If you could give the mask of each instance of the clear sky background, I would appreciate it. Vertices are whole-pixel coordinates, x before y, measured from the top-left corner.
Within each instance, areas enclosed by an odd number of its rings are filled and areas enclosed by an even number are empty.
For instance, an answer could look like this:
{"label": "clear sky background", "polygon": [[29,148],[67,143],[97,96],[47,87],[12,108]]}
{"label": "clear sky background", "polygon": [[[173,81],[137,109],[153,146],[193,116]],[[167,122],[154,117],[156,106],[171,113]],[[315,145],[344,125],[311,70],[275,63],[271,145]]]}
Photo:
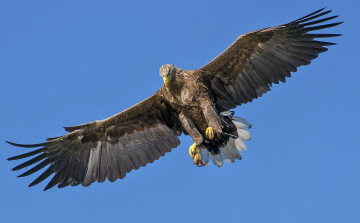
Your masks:
{"label": "clear sky background", "polygon": [[[360,92],[359,3],[355,1],[282,1],[217,1],[107,1],[0,1],[0,100],[1,104],[0,153],[1,188],[0,193],[0,222],[200,222],[348,222],[360,222],[360,164],[359,160]],[[253,124],[251,141],[247,142],[248,150],[243,153],[243,160],[218,168],[212,165],[201,168],[194,166],[188,154],[188,148],[192,143],[191,138],[181,136],[182,144],[159,160],[127,175],[125,179],[110,183],[95,183],[86,188],[80,186],[42,191],[48,180],[32,188],[27,187],[39,174],[23,178],[15,178],[23,172],[12,172],[11,168],[21,163],[16,161],[8,162],[6,158],[29,151],[25,148],[17,148],[6,144],[5,140],[21,143],[37,143],[65,133],[61,126],[71,126],[106,118],[127,108],[156,92],[163,83],[157,72],[162,64],[171,63],[183,69],[198,69],[223,51],[241,34],[262,28],[278,25],[294,20],[323,7],[333,10],[332,15],[341,15],[336,21],[346,21],[341,25],[322,32],[341,33],[345,36],[330,39],[338,44],[307,66],[302,67],[284,84],[275,85],[272,90],[259,99],[235,109],[236,113]]]}

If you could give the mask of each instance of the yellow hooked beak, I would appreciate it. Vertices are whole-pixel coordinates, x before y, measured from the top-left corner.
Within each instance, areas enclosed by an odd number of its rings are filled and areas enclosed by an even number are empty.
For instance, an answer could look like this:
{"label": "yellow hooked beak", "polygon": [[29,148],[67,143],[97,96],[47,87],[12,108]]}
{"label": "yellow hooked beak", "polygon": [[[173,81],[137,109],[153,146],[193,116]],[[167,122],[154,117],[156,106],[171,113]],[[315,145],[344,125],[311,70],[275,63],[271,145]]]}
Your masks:
{"label": "yellow hooked beak", "polygon": [[166,87],[169,87],[169,83],[170,81],[168,77],[165,77],[163,78],[164,84]]}

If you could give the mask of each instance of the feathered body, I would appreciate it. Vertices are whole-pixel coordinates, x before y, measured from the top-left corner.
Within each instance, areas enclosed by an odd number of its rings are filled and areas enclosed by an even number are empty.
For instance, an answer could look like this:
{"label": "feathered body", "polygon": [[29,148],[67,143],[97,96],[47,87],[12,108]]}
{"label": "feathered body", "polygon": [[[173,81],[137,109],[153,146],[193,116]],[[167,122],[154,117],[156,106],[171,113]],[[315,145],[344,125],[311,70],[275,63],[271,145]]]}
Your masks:
{"label": "feathered body", "polygon": [[[216,99],[209,88],[205,84],[198,72],[190,71],[186,71],[176,67],[173,65],[165,65],[160,69],[174,69],[174,78],[169,87],[162,86],[158,93],[169,102],[169,106],[179,114],[183,114],[194,122],[196,128],[202,136],[198,136],[190,134],[200,147],[208,149],[211,154],[216,155],[220,153],[220,148],[227,144],[229,137],[238,138],[237,129],[232,121],[231,117],[221,115],[216,109]],[[217,132],[216,136],[212,140],[207,139],[205,131],[211,125],[216,126]],[[210,115],[209,120],[206,119],[205,114]],[[189,134],[185,129],[181,129],[185,134]],[[209,123],[211,119],[215,123]],[[206,110],[211,108],[211,112]]]}

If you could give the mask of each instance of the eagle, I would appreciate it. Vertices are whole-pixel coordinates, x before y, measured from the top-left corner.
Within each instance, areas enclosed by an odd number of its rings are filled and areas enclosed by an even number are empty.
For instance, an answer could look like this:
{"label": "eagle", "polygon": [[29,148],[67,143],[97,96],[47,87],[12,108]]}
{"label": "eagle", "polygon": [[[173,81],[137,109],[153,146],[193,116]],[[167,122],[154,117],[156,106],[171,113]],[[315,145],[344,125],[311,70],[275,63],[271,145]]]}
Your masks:
{"label": "eagle", "polygon": [[14,172],[29,166],[35,165],[18,177],[27,176],[47,167],[29,186],[33,186],[53,175],[44,190],[48,190],[56,185],[60,188],[79,185],[88,186],[96,181],[103,182],[107,179],[111,182],[124,178],[130,172],[153,162],[180,145],[179,135],[190,135],[194,143],[189,148],[189,154],[196,166],[207,166],[210,160],[220,168],[224,162],[233,162],[242,158],[240,151],[246,148],[245,142],[251,138],[249,131],[251,124],[244,119],[234,116],[232,109],[257,99],[270,90],[273,84],[284,82],[299,66],[307,65],[320,54],[328,50],[325,46],[336,44],[318,40],[319,38],[338,37],[342,34],[320,34],[311,32],[337,26],[343,22],[324,23],[339,16],[324,16],[332,12],[323,8],[294,21],[282,25],[258,30],[241,35],[223,52],[203,67],[195,70],[184,70],[168,63],[160,67],[159,73],[164,83],[155,94],[127,109],[106,119],[70,127],[64,127],[68,133],[59,137],[49,138],[43,143],[33,144],[19,144],[7,141],[10,145],[37,149],[7,159],[15,160],[34,157],[13,168]]}

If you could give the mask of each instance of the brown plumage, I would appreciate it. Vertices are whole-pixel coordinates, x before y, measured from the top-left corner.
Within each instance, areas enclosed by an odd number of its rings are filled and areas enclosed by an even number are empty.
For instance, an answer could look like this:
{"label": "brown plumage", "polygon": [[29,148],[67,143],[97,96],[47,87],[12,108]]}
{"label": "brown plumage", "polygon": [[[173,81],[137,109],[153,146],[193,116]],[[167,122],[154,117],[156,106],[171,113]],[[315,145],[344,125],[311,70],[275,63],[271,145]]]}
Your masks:
{"label": "brown plumage", "polygon": [[46,170],[29,185],[33,186],[41,182],[54,173],[53,177],[45,188],[45,191],[56,185],[60,188],[70,185],[75,186],[80,184],[87,186],[94,182],[113,181],[124,178],[127,173],[153,162],[180,144],[178,137],[183,133],[191,136],[194,142],[195,153],[191,155],[196,164],[206,165],[211,157],[216,166],[221,166],[224,160],[234,162],[235,159],[241,159],[241,155],[238,151],[246,147],[242,140],[247,140],[251,138],[246,128],[252,127],[246,120],[236,117],[229,110],[255,99],[270,90],[271,86],[285,81],[299,66],[307,65],[321,53],[328,50],[324,47],[335,43],[319,41],[314,39],[340,36],[337,34],[309,34],[310,31],[319,30],[335,26],[342,22],[319,25],[338,16],[317,19],[331,12],[322,9],[284,25],[259,30],[242,35],[226,50],[202,68],[190,71],[186,71],[171,65],[165,65],[160,68],[160,74],[165,84],[155,94],[141,102],[107,119],[71,127],[64,127],[68,134],[54,138],[50,138],[44,143],[24,145],[8,142],[15,146],[39,149],[7,159],[14,160],[36,156],[12,169],[17,170],[36,164],[36,165],[19,176],[27,176],[47,166]]}

